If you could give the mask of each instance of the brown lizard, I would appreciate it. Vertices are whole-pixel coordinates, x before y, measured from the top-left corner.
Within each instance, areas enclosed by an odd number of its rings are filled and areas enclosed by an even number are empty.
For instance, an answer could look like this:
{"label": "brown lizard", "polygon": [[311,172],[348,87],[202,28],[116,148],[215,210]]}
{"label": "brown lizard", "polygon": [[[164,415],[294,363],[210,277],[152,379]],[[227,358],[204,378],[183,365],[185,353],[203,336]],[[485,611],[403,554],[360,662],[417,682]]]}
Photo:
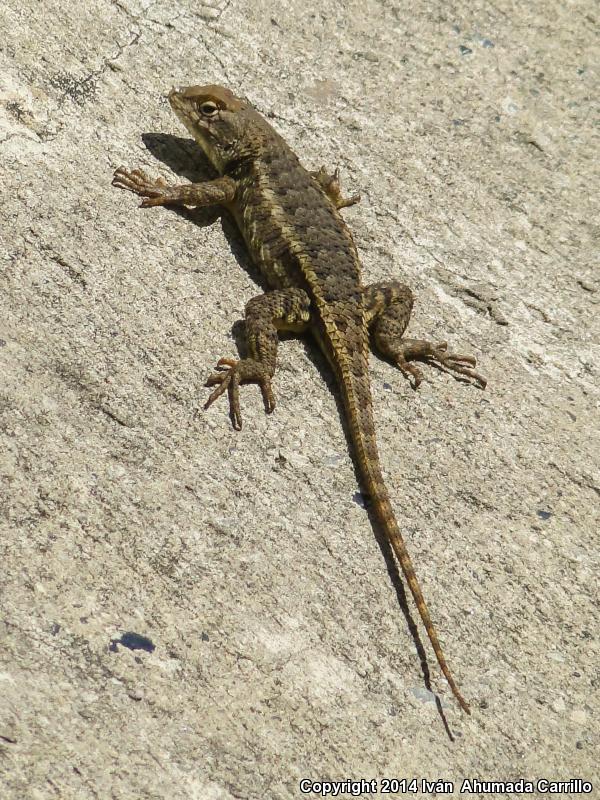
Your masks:
{"label": "brown lizard", "polygon": [[372,508],[399,561],[441,669],[462,709],[471,713],[450,672],[390,502],[383,478],[376,443],[368,365],[370,331],[379,350],[394,362],[416,389],[423,377],[413,361],[420,360],[453,372],[485,387],[485,380],[474,370],[475,358],[448,352],[446,343],[435,344],[422,340],[402,338],[414,304],[411,289],[396,281],[362,286],[361,266],[351,234],[338,210],[359,201],[360,197],[342,198],[337,171],[330,176],[323,167],[318,172],[308,172],[282,138],[248,101],[219,86],[210,85],[173,89],[168,96],[171,107],[204,152],[220,177],[200,183],[170,186],[162,179],[153,180],[140,170],[117,169],[112,184],[143,196],[142,206],[174,205],[195,206],[222,205],[232,213],[253,259],[273,290],[248,301],[245,312],[248,357],[238,360],[223,358],[216,365],[223,370],[210,376],[206,385],[215,386],[204,408],[228,391],[233,428],[242,429],[238,387],[241,382],[256,382],[261,389],[267,414],[276,408],[271,382],[275,371],[279,330],[308,331],[315,337],[337,377],[348,422],[350,438],[364,488],[370,497]]}

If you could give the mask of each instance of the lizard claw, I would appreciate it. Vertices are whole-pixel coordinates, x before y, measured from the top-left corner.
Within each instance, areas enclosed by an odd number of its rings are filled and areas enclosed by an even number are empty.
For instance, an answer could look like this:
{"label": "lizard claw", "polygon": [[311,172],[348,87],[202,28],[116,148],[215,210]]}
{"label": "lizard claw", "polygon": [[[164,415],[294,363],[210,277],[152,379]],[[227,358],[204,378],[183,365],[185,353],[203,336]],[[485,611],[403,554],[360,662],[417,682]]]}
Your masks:
{"label": "lizard claw", "polygon": [[448,347],[447,342],[441,342],[440,344],[432,346],[431,354],[426,356],[425,360],[432,364],[448,371],[463,375],[474,381],[484,390],[487,384],[487,380],[472,368],[476,366],[476,358],[473,356],[448,352]]}
{"label": "lizard claw", "polygon": [[422,382],[423,378],[423,373],[417,366],[409,362],[399,359],[395,360],[396,366],[397,366],[406,379],[407,378],[412,388],[416,390]]}
{"label": "lizard claw", "polygon": [[[456,374],[460,376],[464,375],[467,379],[475,382],[484,390],[487,384],[487,380],[472,368],[476,366],[476,360],[473,356],[449,352],[447,342],[442,342],[436,345],[425,342],[419,342],[420,351],[413,356],[443,371]],[[413,388],[417,388],[422,379],[422,374],[416,366],[404,362],[397,365],[405,375],[407,371],[414,376]]]}
{"label": "lizard claw", "polygon": [[242,418],[239,399],[239,386],[241,382],[257,382],[261,389],[266,413],[272,413],[275,408],[276,402],[272,390],[271,377],[266,368],[261,362],[251,359],[234,360],[222,357],[217,364],[217,368],[229,368],[225,371],[213,373],[206,381],[207,386],[217,386],[210,395],[204,406],[205,411],[227,390],[229,395],[230,415],[234,429],[242,430]]}
{"label": "lizard claw", "polygon": [[488,381],[475,370],[476,360],[473,356],[449,352],[447,342],[435,344],[422,340],[403,339],[400,347],[393,354],[393,360],[404,376],[408,378],[413,389],[417,389],[423,379],[423,375],[420,369],[412,362],[417,360],[457,376],[465,376],[465,380],[472,380],[484,390]]}

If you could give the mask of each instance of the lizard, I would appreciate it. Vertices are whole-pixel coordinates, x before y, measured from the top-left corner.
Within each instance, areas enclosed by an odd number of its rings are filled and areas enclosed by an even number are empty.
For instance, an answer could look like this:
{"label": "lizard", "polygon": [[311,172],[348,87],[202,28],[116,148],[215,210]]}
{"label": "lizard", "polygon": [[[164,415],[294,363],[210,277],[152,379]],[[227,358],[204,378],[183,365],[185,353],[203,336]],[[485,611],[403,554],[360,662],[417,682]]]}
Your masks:
{"label": "lizard", "polygon": [[224,207],[232,214],[254,262],[271,290],[250,300],[245,307],[247,358],[221,358],[206,385],[212,388],[205,409],[227,391],[233,428],[242,429],[239,383],[256,383],[261,389],[266,413],[276,409],[272,381],[275,372],[279,331],[309,332],[317,341],[337,379],[347,423],[349,442],[358,467],[358,474],[377,521],[394,551],[423,623],[440,668],[462,710],[471,712],[449,669],[384,482],[376,440],[368,361],[371,336],[379,352],[393,362],[416,389],[424,376],[414,361],[429,363],[485,389],[486,380],[475,371],[476,358],[449,352],[446,342],[437,343],[403,337],[415,302],[411,289],[397,280],[363,286],[359,256],[351,233],[339,211],[359,201],[361,196],[343,197],[337,169],[332,175],[324,167],[312,172],[305,169],[292,149],[249,101],[218,85],[173,88],[166,96],[173,111],[199,145],[218,176],[212,180],[171,186],[162,178],[151,179],[143,170],[120,167],[114,172],[113,185],[142,196],[141,207],[161,206]]}

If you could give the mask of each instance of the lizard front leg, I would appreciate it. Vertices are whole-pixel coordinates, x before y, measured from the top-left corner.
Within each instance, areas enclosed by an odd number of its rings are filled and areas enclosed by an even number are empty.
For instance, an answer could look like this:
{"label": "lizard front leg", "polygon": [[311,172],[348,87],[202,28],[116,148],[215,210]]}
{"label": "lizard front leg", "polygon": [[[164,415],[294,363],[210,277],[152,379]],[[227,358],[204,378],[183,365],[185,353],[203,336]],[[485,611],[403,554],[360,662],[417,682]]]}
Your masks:
{"label": "lizard front leg", "polygon": [[336,169],[333,175],[329,174],[324,166],[321,166],[319,170],[310,172],[311,175],[317,182],[329,199],[338,210],[342,208],[350,206],[357,203],[361,200],[360,194],[354,195],[348,198],[344,197],[341,192],[341,187],[339,179],[339,169]]}
{"label": "lizard front leg", "polygon": [[245,311],[246,337],[249,357],[239,360],[224,358],[218,362],[217,367],[228,367],[227,371],[214,373],[207,380],[207,386],[217,385],[209,397],[204,407],[206,409],[228,389],[232,426],[238,431],[243,427],[239,400],[239,383],[258,382],[262,392],[266,413],[272,413],[275,407],[275,399],[272,391],[271,380],[275,372],[278,342],[277,330],[290,330],[301,333],[306,327],[310,319],[310,298],[304,290],[293,288],[284,290],[275,290],[251,299],[247,304]]}
{"label": "lizard front leg", "polygon": [[169,186],[163,178],[151,179],[140,169],[128,170],[120,166],[113,175],[112,186],[130,191],[143,197],[141,207],[165,205],[181,205],[198,207],[216,205],[226,205],[234,199],[236,185],[233,179],[226,176],[203,182]]}
{"label": "lizard front leg", "polygon": [[409,287],[396,281],[372,284],[363,290],[367,312],[367,321],[371,329],[374,342],[379,350],[393,361],[403,374],[411,381],[413,388],[417,389],[423,378],[421,370],[411,362],[415,360],[430,364],[450,373],[472,380],[482,388],[486,387],[486,380],[474,370],[476,359],[472,356],[448,352],[446,341],[437,344],[421,339],[403,338],[413,308],[413,295]]}

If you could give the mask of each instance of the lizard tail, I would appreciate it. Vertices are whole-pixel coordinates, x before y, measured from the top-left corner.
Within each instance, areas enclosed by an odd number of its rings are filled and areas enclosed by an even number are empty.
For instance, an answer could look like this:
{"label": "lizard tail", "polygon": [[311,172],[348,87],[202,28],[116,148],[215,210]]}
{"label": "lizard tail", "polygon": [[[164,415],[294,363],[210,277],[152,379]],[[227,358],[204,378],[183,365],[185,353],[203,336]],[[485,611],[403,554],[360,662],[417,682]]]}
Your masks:
{"label": "lizard tail", "polygon": [[470,715],[470,709],[453,678],[447,663],[404,540],[399,528],[382,475],[375,434],[370,387],[369,382],[342,368],[343,379],[341,383],[352,439],[361,473],[373,507],[375,515],[394,551],[410,590],[438,662],[452,692],[463,710]]}

